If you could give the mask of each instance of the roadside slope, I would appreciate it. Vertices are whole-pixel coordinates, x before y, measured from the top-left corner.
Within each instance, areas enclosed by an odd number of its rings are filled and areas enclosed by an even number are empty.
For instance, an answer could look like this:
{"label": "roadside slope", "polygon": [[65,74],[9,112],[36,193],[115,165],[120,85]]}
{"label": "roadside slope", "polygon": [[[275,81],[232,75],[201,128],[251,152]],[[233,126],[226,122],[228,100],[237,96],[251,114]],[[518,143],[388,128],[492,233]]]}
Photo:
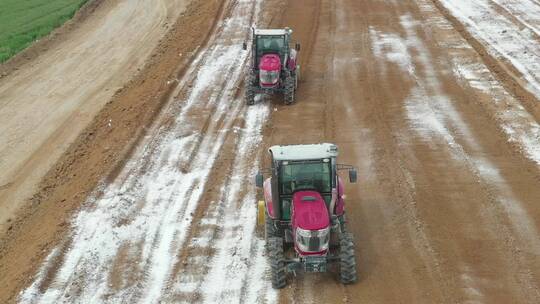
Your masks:
{"label": "roadside slope", "polygon": [[[20,216],[9,223],[8,232],[0,238],[0,289],[0,303],[13,302],[20,289],[27,284],[49,250],[62,240],[68,228],[67,222],[72,214],[96,187],[100,181],[105,183],[119,172],[115,169],[122,166],[122,160],[132,153],[133,148],[145,136],[147,129],[169,97],[177,83],[177,79],[186,73],[186,66],[190,65],[200,46],[205,45],[208,38],[207,34],[215,25],[216,15],[220,9],[220,1],[197,1],[191,2],[182,15],[159,44],[144,69],[107,103],[95,118],[48,173],[40,185],[38,193],[22,208]],[[110,121],[116,122],[111,126]]]}
{"label": "roadside slope", "polygon": [[135,1],[122,1],[113,0],[103,2],[82,24],[41,55],[0,80],[0,170],[2,174],[0,178],[0,232],[4,227],[5,221],[12,217],[23,201],[35,192],[37,184],[67,148],[113,95],[119,89],[142,67],[159,41],[167,31],[169,23],[174,22],[185,7],[185,0]]}

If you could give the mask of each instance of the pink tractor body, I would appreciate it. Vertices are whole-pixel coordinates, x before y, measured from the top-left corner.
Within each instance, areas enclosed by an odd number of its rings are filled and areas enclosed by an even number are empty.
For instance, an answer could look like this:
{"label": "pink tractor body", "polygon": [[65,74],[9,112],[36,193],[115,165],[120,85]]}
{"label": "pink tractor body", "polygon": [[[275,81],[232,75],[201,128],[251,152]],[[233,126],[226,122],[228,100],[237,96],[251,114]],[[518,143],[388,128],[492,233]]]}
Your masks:
{"label": "pink tractor body", "polygon": [[345,207],[343,182],[338,174],[338,170],[348,170],[350,182],[356,182],[357,171],[352,166],[337,164],[336,159],[338,154],[337,147],[332,144],[307,145],[274,146],[269,149],[272,159],[272,168],[262,171],[272,175],[265,180],[262,173],[257,174],[256,185],[263,188],[264,200],[259,203],[259,213],[263,218],[258,220],[260,224],[264,223],[265,236],[272,270],[272,283],[275,288],[282,288],[286,285],[288,273],[299,271],[310,272],[328,272],[327,264],[335,262],[339,263],[340,278],[342,283],[347,284],[354,283],[357,279],[353,237],[345,228]]}

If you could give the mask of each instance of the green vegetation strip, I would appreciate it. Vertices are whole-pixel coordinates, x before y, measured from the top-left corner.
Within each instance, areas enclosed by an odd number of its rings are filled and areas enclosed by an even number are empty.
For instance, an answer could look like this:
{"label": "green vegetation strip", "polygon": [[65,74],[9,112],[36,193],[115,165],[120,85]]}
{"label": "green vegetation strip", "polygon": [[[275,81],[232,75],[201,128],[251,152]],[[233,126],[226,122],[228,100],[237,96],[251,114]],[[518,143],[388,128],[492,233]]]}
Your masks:
{"label": "green vegetation strip", "polygon": [[33,42],[41,37],[45,36],[71,18],[76,12],[87,0],[0,0],[0,63],[5,61],[27,47]]}

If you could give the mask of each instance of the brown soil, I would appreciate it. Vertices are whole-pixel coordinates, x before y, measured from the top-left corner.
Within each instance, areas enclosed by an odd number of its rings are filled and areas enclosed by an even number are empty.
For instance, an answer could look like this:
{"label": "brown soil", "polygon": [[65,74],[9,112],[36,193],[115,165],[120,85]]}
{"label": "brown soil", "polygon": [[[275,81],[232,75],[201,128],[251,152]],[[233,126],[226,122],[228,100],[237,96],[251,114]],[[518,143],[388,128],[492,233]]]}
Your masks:
{"label": "brown soil", "polygon": [[[150,60],[139,74],[123,88],[119,90],[78,138],[47,175],[40,185],[39,191],[20,212],[16,219],[10,221],[8,230],[0,240],[0,303],[15,302],[15,297],[22,287],[27,285],[43,259],[54,245],[64,238],[67,227],[66,223],[73,213],[104,178],[114,178],[115,168],[122,167],[122,161],[127,158],[159,111],[175,86],[177,78],[181,77],[200,46],[204,44],[216,19],[220,6],[219,1],[193,1],[153,53]],[[114,121],[114,127],[109,127],[109,121]]]}
{"label": "brown soil", "polygon": [[[540,210],[536,204],[540,199],[538,166],[524,158],[517,148],[507,142],[493,114],[488,110],[493,98],[462,84],[449,68],[454,51],[441,46],[448,42],[463,41],[458,32],[464,33],[462,29],[441,29],[429,19],[442,16],[429,1],[377,1],[371,0],[309,1],[291,1],[281,24],[291,26],[303,44],[310,47],[304,52],[303,79],[296,104],[291,107],[276,105],[279,111],[273,112],[270,130],[265,138],[266,145],[287,143],[328,141],[338,143],[342,162],[359,166],[360,182],[347,187],[349,227],[355,235],[360,281],[355,285],[341,286],[335,275],[303,275],[293,278],[280,297],[281,302],[360,303],[463,303],[468,302],[503,303],[534,303],[539,301],[540,264],[525,232],[519,228],[521,220],[504,208],[505,204],[521,204],[535,228],[540,226]],[[407,116],[408,98],[416,85],[429,86],[432,81],[437,81],[472,134],[468,136],[450,127],[449,132],[463,150],[458,153],[444,141],[431,142],[414,131]],[[374,30],[404,38],[408,35],[402,23],[403,15],[416,21],[414,32],[426,50],[410,50],[412,63],[418,74],[415,78],[392,62],[382,63],[375,54],[370,32]],[[486,179],[475,164],[476,158],[485,158],[499,170],[503,182]],[[471,51],[458,54],[477,62],[485,62],[492,68],[496,66],[475,43],[468,40],[480,54]],[[535,100],[518,87],[512,86],[508,89],[528,106]],[[428,91],[427,98],[434,101],[429,110],[442,116],[451,114],[436,107],[437,93]],[[434,69],[436,79],[426,79],[428,69]],[[423,56],[430,56],[432,66],[425,66]],[[509,85],[512,81],[502,76],[503,84]],[[452,158],[455,152],[463,159]],[[420,7],[431,7],[428,13]]]}
{"label": "brown soil", "polygon": [[[511,94],[523,104],[531,114],[535,117],[537,121],[540,121],[540,106],[537,99],[527,88],[527,83],[523,79],[521,74],[510,62],[496,58],[490,54],[482,42],[472,36],[458,19],[451,15],[445,7],[437,0],[431,0],[440,11],[452,24],[455,28],[463,37],[478,53],[484,63]],[[518,21],[515,17],[512,21],[517,23]],[[505,10],[504,14],[508,14]]]}

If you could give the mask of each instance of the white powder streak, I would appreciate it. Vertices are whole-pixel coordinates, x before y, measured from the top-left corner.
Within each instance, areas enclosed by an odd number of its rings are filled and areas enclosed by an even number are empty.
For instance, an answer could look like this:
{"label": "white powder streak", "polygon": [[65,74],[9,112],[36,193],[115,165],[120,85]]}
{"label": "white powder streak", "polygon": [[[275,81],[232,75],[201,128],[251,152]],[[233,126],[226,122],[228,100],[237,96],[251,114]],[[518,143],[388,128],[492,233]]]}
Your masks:
{"label": "white powder streak", "polygon": [[[443,5],[461,22],[465,25],[470,33],[484,43],[491,55],[497,58],[506,59],[520,72],[527,83],[527,89],[540,99],[540,45],[538,42],[538,25],[532,25],[522,19],[518,16],[513,16],[522,21],[521,24],[516,24],[511,20],[502,15],[497,12],[492,4],[489,0],[440,0]],[[540,20],[540,14],[537,5],[525,0],[518,6],[515,5],[511,6],[513,10],[537,21]],[[511,2],[495,1],[504,5],[508,5]]]}
{"label": "white powder streak", "polygon": [[[54,281],[42,295],[39,291],[39,286],[46,274],[55,251],[46,260],[32,285],[21,293],[20,301],[24,303],[45,303],[80,302],[86,303],[105,302],[117,303],[123,301],[143,303],[158,303],[173,266],[177,261],[176,253],[182,246],[192,220],[191,215],[197,206],[211,170],[227,133],[217,131],[218,123],[224,117],[223,128],[229,130],[243,104],[233,99],[236,91],[236,81],[242,74],[242,67],[248,55],[240,49],[242,36],[240,30],[249,26],[240,22],[241,17],[235,16],[234,22],[227,23],[224,28],[225,36],[239,36],[231,42],[229,38],[217,41],[222,43],[203,53],[195,62],[205,62],[198,72],[194,85],[177,118],[177,125],[161,139],[149,138],[149,148],[139,152],[130,160],[117,179],[104,190],[104,195],[88,202],[89,207],[80,212],[73,221],[73,238],[72,243],[59,270],[54,276]],[[143,244],[140,261],[135,267],[143,274],[143,282],[114,291],[110,290],[109,277],[113,262],[119,253],[120,247],[127,245]],[[190,108],[202,102],[207,102],[209,107],[218,102],[205,134],[193,134],[177,138],[178,134],[184,134],[183,130],[189,130],[189,125],[185,125]],[[180,168],[187,160],[184,155],[191,155],[195,148],[197,153],[191,164],[186,164],[187,172]],[[209,98],[201,98],[209,90],[213,90]],[[152,163],[146,164],[142,159],[153,159]],[[158,144],[159,148],[155,151],[150,144]]]}

